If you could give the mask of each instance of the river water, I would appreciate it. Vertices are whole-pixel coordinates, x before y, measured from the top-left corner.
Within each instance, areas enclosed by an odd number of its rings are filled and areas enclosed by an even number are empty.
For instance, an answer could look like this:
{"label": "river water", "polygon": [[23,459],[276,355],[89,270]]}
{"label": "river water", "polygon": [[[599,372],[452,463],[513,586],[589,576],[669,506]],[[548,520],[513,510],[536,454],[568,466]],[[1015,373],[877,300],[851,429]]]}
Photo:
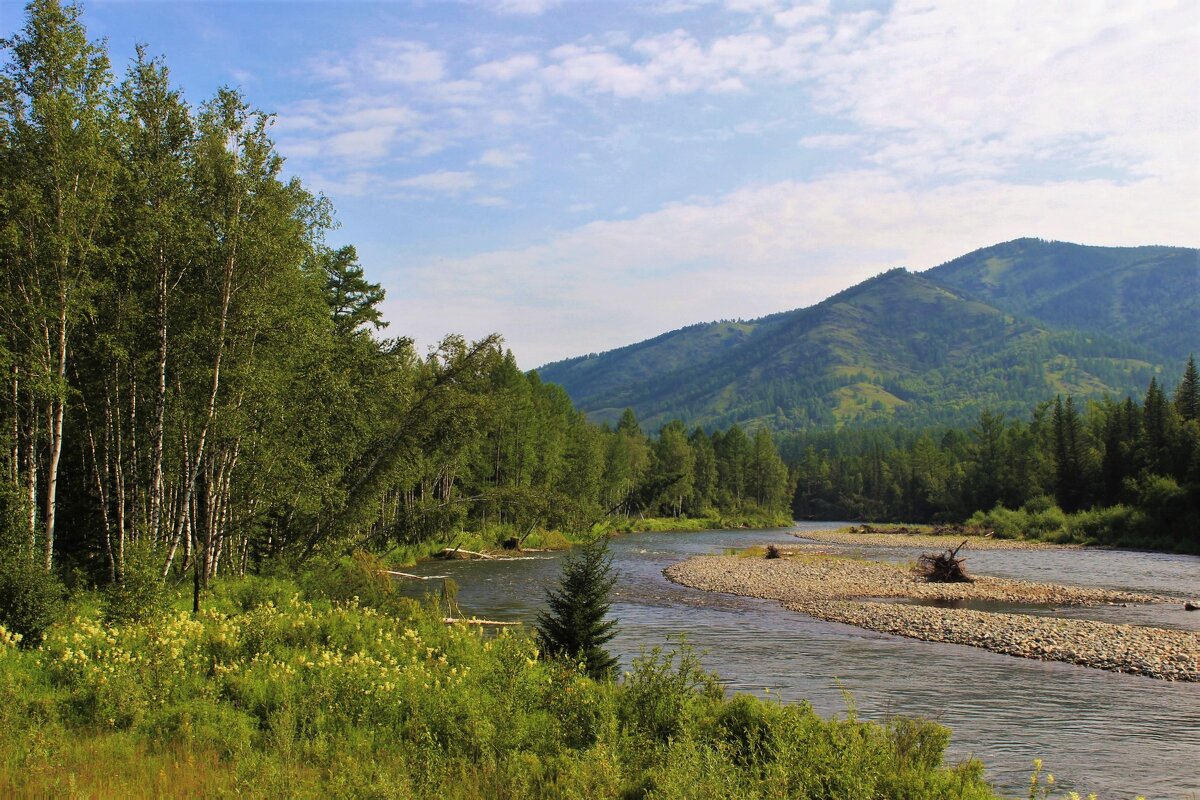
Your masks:
{"label": "river water", "polygon": [[[805,531],[842,527],[834,523],[800,523],[788,530],[628,534],[612,539],[611,550],[617,578],[611,609],[620,626],[609,650],[620,655],[624,667],[645,648],[671,644],[682,633],[731,692],[749,692],[786,701],[808,700],[821,715],[846,717],[848,696],[859,717],[881,721],[892,715],[926,716],[953,729],[949,761],[975,755],[987,764],[988,776],[1003,793],[1026,796],[1034,758],[1041,758],[1060,791],[1097,792],[1103,800],[1135,797],[1200,799],[1200,686],[1012,657],[965,646],[918,641],[816,620],[768,601],[706,593],[669,583],[661,570],[689,556],[773,542],[795,544]],[[1200,592],[1200,557],[1097,550],[975,551],[967,554],[971,572],[1022,579],[1117,587],[1183,597]],[[546,553],[518,560],[430,562],[411,569],[416,574],[449,576],[459,585],[458,602],[463,613],[490,619],[532,622],[544,603],[544,590],[559,580],[561,553]],[[1184,612],[1181,600],[1177,606],[1077,608],[1054,613],[1084,615],[1105,621],[1200,629],[1200,613]],[[887,560],[913,560],[921,551],[912,548],[822,547]],[[401,581],[405,590],[416,594],[436,588],[437,582]]]}

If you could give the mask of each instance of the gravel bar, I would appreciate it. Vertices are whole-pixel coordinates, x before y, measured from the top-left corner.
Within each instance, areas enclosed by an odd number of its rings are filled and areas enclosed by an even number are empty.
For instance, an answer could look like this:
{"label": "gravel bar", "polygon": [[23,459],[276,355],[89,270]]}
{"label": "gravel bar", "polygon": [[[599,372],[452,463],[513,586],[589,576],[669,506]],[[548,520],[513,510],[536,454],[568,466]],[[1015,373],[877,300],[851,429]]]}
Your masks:
{"label": "gravel bar", "polygon": [[776,600],[786,607],[820,619],[917,639],[966,645],[1020,657],[1067,662],[1088,667],[1175,681],[1200,681],[1200,632],[1112,624],[1083,619],[1009,613],[876,601],[880,598],[907,598],[924,602],[981,601],[1059,605],[1118,603],[1179,603],[1175,598],[1100,588],[1019,581],[978,575],[973,583],[931,584],[894,565],[831,556],[794,553],[778,559],[702,555],[667,568],[663,574],[673,582],[702,590]]}
{"label": "gravel bar", "polygon": [[837,530],[802,531],[793,534],[799,538],[833,544],[944,549],[952,548],[967,540],[967,550],[1032,550],[1055,549],[1081,549],[1081,544],[1057,544],[1034,541],[967,535],[937,535],[920,533],[908,534],[879,532],[869,533],[853,532],[846,528]]}

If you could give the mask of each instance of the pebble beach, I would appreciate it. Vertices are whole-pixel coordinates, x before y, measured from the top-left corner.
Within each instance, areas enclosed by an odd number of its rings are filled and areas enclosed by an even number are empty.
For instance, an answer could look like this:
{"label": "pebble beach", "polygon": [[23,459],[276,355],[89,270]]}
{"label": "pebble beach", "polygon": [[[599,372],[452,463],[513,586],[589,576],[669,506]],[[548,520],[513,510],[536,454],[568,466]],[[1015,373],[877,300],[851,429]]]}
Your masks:
{"label": "pebble beach", "polygon": [[824,620],[917,639],[973,646],[1013,656],[1055,661],[1173,681],[1200,681],[1200,632],[1108,623],[1083,619],[946,607],[935,604],[979,603],[1028,604],[1043,606],[1152,603],[1181,603],[1175,598],[1110,589],[1012,580],[978,575],[972,583],[929,583],[902,566],[797,550],[784,550],[784,557],[699,556],[669,567],[663,572],[670,581],[697,589],[779,601],[787,608]]}

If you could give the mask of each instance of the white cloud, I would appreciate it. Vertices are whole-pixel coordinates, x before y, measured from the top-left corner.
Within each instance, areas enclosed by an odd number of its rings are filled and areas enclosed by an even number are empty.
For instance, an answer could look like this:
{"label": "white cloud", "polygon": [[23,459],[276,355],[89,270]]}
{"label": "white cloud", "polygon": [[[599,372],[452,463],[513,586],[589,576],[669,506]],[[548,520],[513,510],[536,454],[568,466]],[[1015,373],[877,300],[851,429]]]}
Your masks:
{"label": "white cloud", "polygon": [[[897,177],[876,170],[843,173],[808,182],[783,182],[740,190],[708,203],[673,204],[628,221],[592,222],[537,246],[484,253],[407,270],[406,286],[395,292],[394,314],[431,335],[455,329],[473,336],[502,330],[525,368],[569,355],[621,346],[691,322],[735,316],[748,317],[808,305],[880,271],[900,265],[923,270],[984,245],[1028,235],[1110,246],[1154,243],[1196,245],[1200,200],[1187,180],[1086,181],[1014,186],[990,180],[970,180],[919,192]],[[1131,217],[1130,207],[1153,211]]]}
{"label": "white cloud", "polygon": [[660,1],[640,6],[641,12],[653,16],[663,16],[683,13],[697,10],[714,1],[712,0],[658,0]]}
{"label": "white cloud", "polygon": [[478,183],[476,176],[468,171],[440,170],[396,181],[396,186],[410,189],[414,189],[446,194],[458,194],[475,187]]}
{"label": "white cloud", "polygon": [[562,0],[483,0],[483,5],[495,14],[502,15],[529,16],[539,16],[560,5]]}
{"label": "white cloud", "polygon": [[445,76],[445,54],[431,48],[423,42],[376,39],[358,52],[356,60],[359,66],[363,68],[376,80],[392,83],[427,83],[441,81]]}
{"label": "white cloud", "polygon": [[472,163],[499,169],[512,169],[530,160],[531,156],[525,148],[519,147],[511,147],[507,148],[493,148],[486,150]]}
{"label": "white cloud", "polygon": [[382,37],[377,37],[363,42],[348,54],[323,53],[308,62],[309,70],[314,77],[342,85],[357,85],[367,82],[406,85],[432,84],[442,81],[446,74],[446,54],[421,41]]}
{"label": "white cloud", "polygon": [[508,82],[527,75],[536,70],[540,62],[537,56],[526,54],[513,56],[503,59],[486,62],[473,68],[472,74],[476,79],[486,82]]}
{"label": "white cloud", "polygon": [[1103,153],[1101,160],[1145,167],[1155,173],[1183,156],[1181,139],[1191,135],[1193,147],[1200,142],[1200,72],[1195,54],[1200,32],[1200,14],[1185,4],[1137,4],[1118,9],[1078,3],[924,3],[902,0],[880,25],[868,20],[824,46],[815,64],[820,106],[874,131],[890,134],[891,144],[877,153],[877,160],[891,168],[923,173],[943,171],[998,174],[1023,160],[1067,149],[1084,164]]}
{"label": "white cloud", "polygon": [[396,128],[389,126],[378,126],[372,128],[349,131],[333,135],[326,140],[322,149],[328,155],[356,160],[374,160],[386,155],[390,145],[396,134]]}
{"label": "white cloud", "polygon": [[828,16],[830,9],[827,0],[806,4],[802,4],[776,11],[772,18],[775,24],[783,28],[792,29],[821,18]]}
{"label": "white cloud", "polygon": [[[823,31],[814,36],[812,29],[805,28],[776,40],[766,33],[752,30],[702,41],[683,29],[636,39],[624,48],[580,42],[559,46],[549,52],[550,63],[540,72],[548,88],[563,95],[610,94],[620,98],[652,99],[666,95],[701,93],[720,93],[745,90],[750,82],[775,82],[792,83],[810,75],[815,46],[827,38]],[[629,55],[622,55],[618,49],[626,49]]]}
{"label": "white cloud", "polygon": [[799,144],[803,147],[815,149],[842,149],[856,146],[864,142],[864,136],[857,134],[816,134],[803,137],[799,140]]}

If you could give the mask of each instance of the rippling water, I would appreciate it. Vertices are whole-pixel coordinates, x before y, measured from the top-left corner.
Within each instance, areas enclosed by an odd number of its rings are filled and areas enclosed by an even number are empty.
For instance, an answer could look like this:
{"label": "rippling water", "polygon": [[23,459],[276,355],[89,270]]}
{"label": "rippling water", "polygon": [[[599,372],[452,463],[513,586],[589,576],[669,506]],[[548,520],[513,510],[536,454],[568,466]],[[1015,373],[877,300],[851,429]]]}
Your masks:
{"label": "rippling water", "polygon": [[[795,533],[839,527],[828,523],[801,523],[791,530],[622,535],[611,546],[618,577],[611,610],[621,626],[610,648],[627,665],[642,649],[669,643],[667,638],[683,633],[731,690],[768,694],[789,701],[808,700],[822,715],[847,715],[846,690],[860,717],[881,720],[892,714],[934,717],[952,728],[951,760],[975,754],[988,765],[988,775],[1004,793],[1025,794],[1034,759],[1041,757],[1062,791],[1098,792],[1103,799],[1130,797],[1200,798],[1200,685],[1173,683],[1062,664],[1016,658],[969,647],[912,640],[816,620],[766,601],[705,593],[668,583],[661,574],[665,567],[689,556],[768,542],[796,543]],[[1200,558],[1136,552],[1062,550],[1058,551],[973,551],[966,565],[974,572],[1030,580],[1108,586],[1183,597],[1200,591]],[[544,589],[558,581],[560,553],[516,561],[435,562],[412,568],[415,573],[449,575],[459,584],[458,602],[465,613],[498,620],[532,620],[542,606]],[[1181,601],[1176,607],[1098,607],[1054,612],[1117,622],[1200,629],[1200,612],[1184,612]],[[846,548],[867,557],[902,561],[916,558],[919,548]],[[418,593],[436,584],[403,581],[406,590]]]}

